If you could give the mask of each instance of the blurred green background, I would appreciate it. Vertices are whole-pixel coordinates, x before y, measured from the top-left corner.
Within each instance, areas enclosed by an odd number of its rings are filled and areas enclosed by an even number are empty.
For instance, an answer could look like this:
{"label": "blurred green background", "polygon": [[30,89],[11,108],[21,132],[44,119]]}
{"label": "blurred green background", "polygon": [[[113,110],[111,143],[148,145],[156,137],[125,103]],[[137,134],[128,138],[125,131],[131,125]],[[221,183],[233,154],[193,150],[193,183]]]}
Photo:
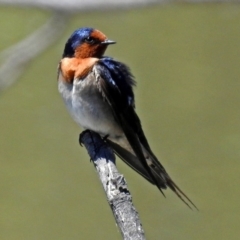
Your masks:
{"label": "blurred green background", "polygon": [[[199,208],[199,212],[190,210],[169,190],[165,191],[166,200],[158,191],[120,161],[116,162],[126,178],[148,239],[162,239],[167,240],[192,239],[196,240],[209,239],[239,239],[240,233],[240,179],[239,175],[240,163],[240,66],[240,5],[221,4],[217,5],[189,5],[181,4],[131,10],[80,14],[73,17],[63,36],[56,43],[32,62],[16,84],[0,95],[0,127],[0,240],[33,240],[115,239],[121,239],[93,165],[89,161],[86,150],[78,145],[78,134],[82,131],[70,117],[57,91],[56,70],[66,39],[77,27],[90,26],[100,29],[111,39],[116,40],[118,44],[109,47],[107,54],[127,63],[131,68],[137,80],[136,97],[137,111],[142,120],[144,130],[154,151],[175,181],[187,194]],[[39,27],[50,17],[50,13],[32,9],[0,8],[1,33],[0,50],[10,46],[26,36]]]}

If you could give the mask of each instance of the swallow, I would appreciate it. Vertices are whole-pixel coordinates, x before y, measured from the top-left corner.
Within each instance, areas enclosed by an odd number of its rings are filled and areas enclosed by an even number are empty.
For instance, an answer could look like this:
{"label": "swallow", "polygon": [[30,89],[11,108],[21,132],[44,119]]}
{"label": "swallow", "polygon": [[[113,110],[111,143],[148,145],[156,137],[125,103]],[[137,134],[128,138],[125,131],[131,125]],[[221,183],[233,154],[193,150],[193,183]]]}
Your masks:
{"label": "swallow", "polygon": [[168,187],[189,207],[193,206],[196,208],[194,204],[178,186],[176,185],[152,151],[143,131],[140,120],[135,110],[135,103],[133,89],[136,83],[132,74],[128,66],[110,57],[103,56],[108,46],[117,43],[109,39],[101,32],[93,28],[84,27],[76,30],[67,41],[65,45],[61,60],[58,67],[58,89],[73,119],[84,129],[94,131],[104,138],[117,155],[127,164],[141,175],[152,184],[156,185],[161,192]]}

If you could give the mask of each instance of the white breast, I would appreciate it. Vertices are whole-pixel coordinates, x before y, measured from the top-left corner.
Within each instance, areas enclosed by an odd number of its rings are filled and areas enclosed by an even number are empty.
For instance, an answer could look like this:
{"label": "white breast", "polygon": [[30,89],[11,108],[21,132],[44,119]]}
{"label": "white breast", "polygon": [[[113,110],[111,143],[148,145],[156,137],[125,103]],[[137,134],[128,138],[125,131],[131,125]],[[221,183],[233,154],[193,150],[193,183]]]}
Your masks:
{"label": "white breast", "polygon": [[111,109],[109,105],[103,98],[97,87],[96,72],[94,67],[93,70],[85,79],[81,80],[75,79],[73,84],[67,83],[63,80],[62,76],[59,76],[58,87],[59,91],[61,94],[69,111],[76,122],[85,129],[92,130],[99,133],[104,136],[105,135],[109,135],[113,137],[118,136],[122,136],[123,134],[121,129],[115,120]]}

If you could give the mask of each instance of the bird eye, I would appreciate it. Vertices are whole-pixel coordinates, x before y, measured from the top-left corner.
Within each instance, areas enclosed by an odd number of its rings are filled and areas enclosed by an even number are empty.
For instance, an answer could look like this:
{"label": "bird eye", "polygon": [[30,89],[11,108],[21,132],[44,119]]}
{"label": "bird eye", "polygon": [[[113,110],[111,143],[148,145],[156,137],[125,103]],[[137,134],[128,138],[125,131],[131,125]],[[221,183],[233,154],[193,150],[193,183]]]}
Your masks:
{"label": "bird eye", "polygon": [[85,42],[90,44],[94,44],[95,43],[95,39],[91,37],[88,37],[84,39]]}

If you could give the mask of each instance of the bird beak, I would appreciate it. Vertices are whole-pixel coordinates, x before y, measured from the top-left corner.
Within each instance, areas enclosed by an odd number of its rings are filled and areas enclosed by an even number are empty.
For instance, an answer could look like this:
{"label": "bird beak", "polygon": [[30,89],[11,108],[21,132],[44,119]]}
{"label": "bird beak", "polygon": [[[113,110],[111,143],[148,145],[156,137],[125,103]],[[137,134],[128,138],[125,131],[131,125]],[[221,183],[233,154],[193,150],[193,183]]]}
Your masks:
{"label": "bird beak", "polygon": [[100,43],[103,45],[107,45],[114,44],[117,42],[107,39],[104,41]]}

